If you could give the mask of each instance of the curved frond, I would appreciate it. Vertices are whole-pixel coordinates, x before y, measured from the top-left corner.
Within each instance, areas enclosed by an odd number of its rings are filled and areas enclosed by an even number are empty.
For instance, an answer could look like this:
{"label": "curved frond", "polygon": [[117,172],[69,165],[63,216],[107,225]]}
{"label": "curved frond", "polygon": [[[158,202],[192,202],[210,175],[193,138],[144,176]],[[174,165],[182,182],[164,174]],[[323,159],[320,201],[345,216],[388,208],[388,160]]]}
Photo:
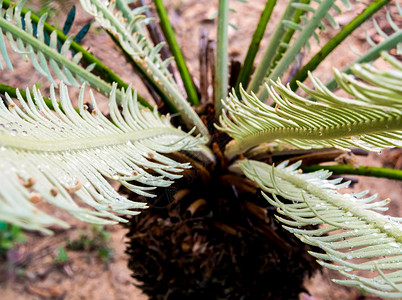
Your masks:
{"label": "curved frond", "polygon": [[[189,164],[177,163],[163,154],[183,150],[196,151],[205,140],[175,128],[170,123],[169,117],[159,117],[156,110],[140,109],[137,104],[137,95],[130,89],[121,91],[123,97],[121,114],[116,103],[116,85],[113,89],[110,98],[110,110],[111,122],[99,112],[91,91],[92,104],[95,109],[90,113],[84,103],[84,88],[82,87],[79,99],[79,113],[72,107],[66,85],[60,84],[60,96],[61,110],[58,106],[54,88],[51,88],[51,99],[56,112],[48,110],[39,91],[33,88],[34,100],[27,91],[28,102],[19,95],[19,107],[7,94],[8,108],[0,101],[0,170],[2,186],[0,190],[0,220],[14,223],[26,228],[44,230],[43,226],[63,223],[39,211],[35,204],[44,200],[67,211],[79,219],[90,222],[106,224],[124,220],[114,214],[137,214],[139,208],[146,208],[146,204],[131,201],[118,194],[107,180],[107,178],[117,181],[135,193],[148,197],[153,197],[151,191],[156,187],[168,187],[174,179],[181,177],[180,173],[183,168],[190,168]],[[95,210],[90,210],[81,206],[74,200],[73,195]]]}
{"label": "curved frond", "polygon": [[172,59],[163,61],[158,53],[164,44],[154,46],[146,36],[143,27],[149,20],[142,15],[142,8],[131,11],[124,10],[125,18],[120,11],[116,9],[116,2],[112,1],[108,2],[96,0],[81,0],[81,4],[85,11],[94,16],[97,21],[104,29],[108,31],[118,40],[122,47],[133,59],[137,66],[143,73],[148,75],[156,86],[166,93],[167,98],[171,103],[180,113],[185,123],[191,127],[195,125],[202,135],[208,136],[209,134],[207,129],[201,120],[184,97],[172,77],[167,68]]}
{"label": "curved frond", "polygon": [[[32,24],[30,12],[26,13],[24,17],[21,14],[21,9],[26,1],[22,1],[16,6],[11,5],[4,11],[2,8],[2,1],[0,1],[0,51],[7,67],[11,70],[14,70],[6,46],[6,38],[8,41],[11,49],[15,52],[21,55],[21,58],[32,63],[35,69],[49,80],[52,84],[56,85],[56,81],[59,80],[68,85],[80,86],[80,84],[84,82],[101,93],[108,96],[112,90],[112,86],[90,72],[92,71],[94,64],[89,65],[86,69],[78,65],[82,56],[81,52],[76,53],[72,59],[68,59],[70,45],[73,40],[73,36],[70,36],[62,45],[59,52],[57,34],[55,30],[50,36],[50,41],[48,45],[45,39],[44,25],[46,20],[47,14],[42,15],[37,25]],[[120,91],[117,91],[119,102],[121,97]],[[53,71],[57,78],[52,75],[50,71]],[[0,69],[4,68],[0,61]]]}
{"label": "curved frond", "polygon": [[[390,199],[374,202],[376,195],[364,198],[368,191],[356,194],[340,194],[337,190],[347,186],[349,182],[340,184],[341,179],[327,180],[331,173],[323,170],[312,173],[301,174],[297,169],[301,162],[288,167],[284,163],[275,168],[261,162],[244,160],[236,162],[246,176],[257,183],[263,189],[263,195],[270,203],[278,208],[278,213],[286,217],[277,216],[278,220],[283,223],[283,227],[294,234],[304,242],[321,248],[325,253],[310,252],[310,254],[318,258],[321,265],[338,271],[349,279],[333,281],[341,284],[355,286],[382,297],[402,299],[402,228],[401,219],[383,215],[376,212],[387,210],[385,206],[389,203]],[[314,229],[302,228],[309,225],[325,225]],[[326,261],[335,262],[331,264]]]}
{"label": "curved frond", "polygon": [[279,81],[268,88],[270,94],[276,103],[276,108],[265,105],[254,95],[241,91],[242,102],[233,93],[225,104],[228,113],[221,116],[219,129],[229,134],[235,141],[229,143],[226,149],[226,153],[229,158],[263,142],[272,142],[287,143],[299,148],[306,149],[328,147],[334,147],[345,149],[356,147],[373,151],[379,151],[384,148],[402,146],[402,92],[400,85],[402,78],[402,64],[384,52],[383,56],[394,68],[384,72],[377,71],[371,65],[356,65],[353,69],[357,76],[371,84],[364,83],[348,75],[334,71],[340,87],[355,98],[351,99],[332,94],[319,79],[309,74],[315,89],[310,88],[299,82],[300,87],[310,96],[316,100],[316,102],[304,98],[293,92]]}

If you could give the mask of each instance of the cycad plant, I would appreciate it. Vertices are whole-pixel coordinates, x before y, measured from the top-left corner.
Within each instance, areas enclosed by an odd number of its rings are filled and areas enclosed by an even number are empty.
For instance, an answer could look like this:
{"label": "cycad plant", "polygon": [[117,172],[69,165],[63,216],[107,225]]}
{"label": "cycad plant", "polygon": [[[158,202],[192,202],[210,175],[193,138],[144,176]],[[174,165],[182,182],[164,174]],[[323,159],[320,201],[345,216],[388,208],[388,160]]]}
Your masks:
{"label": "cycad plant", "polygon": [[[400,16],[386,16],[392,32],[385,32],[373,21],[383,41],[376,43],[368,37],[371,48],[346,70],[334,70],[334,80],[325,84],[310,73],[352,32],[390,1],[384,0],[370,1],[350,23],[340,29],[333,16],[350,7],[349,1],[319,0],[290,0],[259,63],[253,64],[277,0],[267,0],[240,71],[228,73],[228,50],[229,0],[218,0],[216,55],[214,59],[213,95],[208,95],[208,78],[202,78],[199,91],[194,84],[185,63],[162,1],[154,0],[162,31],[173,58],[162,59],[160,52],[164,44],[150,41],[147,27],[155,34],[155,24],[142,2],[81,0],[81,6],[105,29],[150,90],[154,101],[145,98],[78,43],[79,39],[66,36],[72,23],[72,13],[62,32],[46,23],[46,14],[39,17],[23,8],[25,0],[17,4],[4,0],[0,4],[0,36],[1,68],[13,69],[13,62],[8,53],[17,53],[53,84],[45,98],[37,87],[21,91],[13,87],[0,85],[5,101],[0,103],[0,219],[26,228],[50,233],[48,225],[69,225],[38,209],[38,202],[47,201],[84,221],[100,224],[127,222],[127,215],[137,215],[130,219],[129,247],[130,265],[146,293],[156,299],[189,297],[290,299],[301,291],[303,276],[316,268],[313,261],[340,272],[345,278],[337,283],[354,286],[382,297],[402,298],[402,219],[381,214],[390,200],[375,201],[375,196],[365,197],[367,191],[355,194],[338,193],[338,189],[349,185],[340,178],[332,179],[328,170],[303,173],[300,162],[287,165],[284,158],[294,162],[301,153],[317,162],[327,161],[352,148],[376,151],[401,145],[402,129],[402,65],[400,61],[402,32],[399,26],[402,10],[396,2]],[[339,31],[305,64],[291,70],[288,85],[280,81],[297,59],[301,49],[309,49],[311,39],[320,40],[320,30],[331,25]],[[341,174],[350,172],[402,179],[401,171],[379,168],[356,168],[339,165],[331,168]],[[96,105],[97,92],[109,97],[109,116],[104,115]],[[80,87],[77,108],[70,102],[68,86]],[[380,57],[388,64],[388,70],[377,70],[372,63]],[[181,78],[174,78],[170,62],[174,59]],[[163,115],[149,104],[155,101],[161,108]],[[169,113],[180,116],[172,126]],[[118,193],[111,182],[116,180],[121,186]],[[150,203],[153,208],[139,215]],[[84,100],[89,92],[91,104]],[[312,86],[303,83],[309,77]]]}

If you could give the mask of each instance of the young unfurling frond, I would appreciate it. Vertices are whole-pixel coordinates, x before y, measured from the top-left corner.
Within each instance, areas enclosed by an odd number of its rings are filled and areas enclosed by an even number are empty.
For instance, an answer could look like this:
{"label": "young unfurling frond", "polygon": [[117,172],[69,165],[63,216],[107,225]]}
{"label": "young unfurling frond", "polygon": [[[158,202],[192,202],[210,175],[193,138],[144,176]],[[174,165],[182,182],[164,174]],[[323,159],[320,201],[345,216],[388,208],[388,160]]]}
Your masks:
{"label": "young unfurling frond", "polygon": [[[114,214],[137,214],[139,208],[146,208],[146,204],[130,201],[116,192],[107,179],[115,180],[137,194],[149,197],[154,197],[150,191],[156,187],[168,187],[174,179],[181,177],[180,172],[190,166],[185,163],[178,163],[163,154],[182,150],[197,151],[205,140],[175,128],[169,123],[169,117],[159,117],[157,111],[152,112],[148,109],[140,109],[137,104],[137,95],[130,89],[122,92],[122,113],[116,103],[116,85],[113,89],[110,98],[110,122],[98,109],[94,98],[91,92],[93,109],[90,113],[84,103],[84,87],[79,95],[79,113],[72,107],[66,85],[60,84],[61,109],[58,107],[54,89],[51,89],[51,99],[56,112],[48,110],[38,89],[33,88],[34,100],[27,91],[27,102],[18,96],[20,107],[7,95],[8,108],[0,101],[0,174],[2,185],[0,192],[0,219],[27,228],[47,231],[42,227],[52,224],[64,224],[40,211],[34,204],[43,200],[57,206],[83,221],[105,224],[124,220]],[[96,211],[90,210],[79,206],[74,199],[74,195]]]}
{"label": "young unfurling frond", "polygon": [[287,143],[299,148],[308,149],[326,147],[336,147],[344,149],[356,147],[377,151],[388,147],[401,146],[402,132],[402,91],[399,84],[402,79],[402,64],[384,52],[382,57],[392,65],[393,69],[381,73],[370,65],[355,65],[353,69],[357,76],[368,83],[364,83],[351,76],[334,71],[336,76],[339,86],[353,97],[353,99],[338,96],[328,90],[322,82],[310,74],[310,78],[314,85],[314,89],[309,88],[303,84],[299,83],[301,87],[313,100],[303,98],[290,90],[279,81],[268,87],[269,93],[276,103],[276,108],[265,105],[254,95],[250,95],[241,90],[242,102],[233,93],[225,104],[227,114],[222,114],[220,129],[228,133],[235,140],[226,147],[226,153],[230,158],[264,142],[272,142]]}

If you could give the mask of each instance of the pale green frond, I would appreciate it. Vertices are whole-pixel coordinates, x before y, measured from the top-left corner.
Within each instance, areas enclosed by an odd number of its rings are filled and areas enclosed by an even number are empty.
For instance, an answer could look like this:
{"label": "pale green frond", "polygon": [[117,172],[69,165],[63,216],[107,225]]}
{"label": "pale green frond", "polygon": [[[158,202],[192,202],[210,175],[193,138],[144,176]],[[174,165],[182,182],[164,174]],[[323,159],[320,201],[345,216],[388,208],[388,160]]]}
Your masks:
{"label": "pale green frond", "polygon": [[[50,36],[50,42],[48,46],[45,41],[44,25],[47,14],[42,15],[37,25],[35,31],[30,16],[30,11],[23,18],[21,15],[21,9],[26,1],[24,0],[15,7],[11,5],[6,11],[2,10],[2,1],[0,1],[0,51],[6,65],[9,69],[14,70],[6,46],[7,39],[11,49],[15,52],[21,55],[21,58],[32,63],[36,70],[48,79],[52,84],[56,85],[56,81],[60,81],[68,85],[80,86],[83,81],[93,88],[107,96],[111,93],[112,86],[90,72],[95,65],[90,65],[85,69],[78,65],[82,56],[80,52],[76,53],[72,59],[68,59],[70,45],[73,40],[72,35],[62,44],[60,53],[58,47],[57,33],[54,31]],[[120,91],[117,92],[119,102],[121,97]],[[4,68],[0,60],[0,69]],[[53,71],[54,75],[50,72]]]}
{"label": "pale green frond", "polygon": [[[282,22],[285,27],[292,28],[300,32],[296,39],[288,45],[286,45],[287,49],[284,55],[271,70],[266,70],[267,77],[264,80],[264,82],[270,82],[270,80],[276,80],[281,77],[298,55],[303,47],[306,45],[310,48],[309,40],[313,36],[319,44],[320,40],[316,29],[325,30],[324,19],[327,19],[330,24],[335,28],[338,28],[339,26],[331,14],[333,10],[339,14],[341,10],[336,4],[334,0],[317,0],[319,6],[316,8],[309,4],[294,2],[290,4],[293,8],[304,10],[307,14],[302,17],[302,24],[297,24],[290,20],[282,20]],[[265,101],[268,96],[267,90],[265,88],[264,84],[262,84],[256,93],[258,98]],[[348,8],[350,5],[344,5]]]}
{"label": "pale green frond", "polygon": [[116,8],[116,1],[81,0],[81,4],[85,11],[92,15],[102,27],[113,35],[119,42],[122,47],[133,59],[139,69],[150,77],[155,85],[159,87],[165,93],[167,98],[180,113],[185,123],[191,127],[195,125],[200,133],[206,136],[209,135],[207,129],[201,120],[184,97],[167,69],[171,59],[163,61],[159,55],[159,51],[164,44],[153,46],[152,42],[146,37],[143,28],[147,21],[141,13],[141,10],[128,11],[128,10],[121,11]]}
{"label": "pale green frond", "polygon": [[[366,32],[366,39],[368,43],[371,47],[368,51],[362,54],[358,53],[361,56],[352,64],[359,64],[376,60],[380,56],[383,51],[388,51],[392,49],[396,48],[397,54],[402,55],[402,27],[399,27],[392,19],[389,12],[387,10],[386,18],[393,32],[388,34],[383,31],[375,20],[373,21],[374,27],[383,40],[378,43],[374,42]],[[331,90],[335,90],[337,86],[337,82],[335,78],[326,84],[327,88]],[[402,9],[399,3],[395,2],[400,16],[402,17]],[[349,67],[342,71],[347,74],[351,74],[353,68]]]}
{"label": "pale green frond", "polygon": [[[323,170],[312,173],[303,174],[297,170],[300,162],[288,167],[284,164],[274,167],[255,161],[244,160],[236,162],[236,166],[240,167],[246,176],[257,183],[263,191],[263,195],[271,205],[276,205],[278,213],[286,217],[277,216],[278,220],[282,222],[284,228],[293,233],[303,242],[321,248],[325,253],[310,252],[310,254],[318,258],[321,265],[336,270],[349,279],[333,281],[343,284],[355,286],[382,297],[402,299],[402,228],[401,219],[380,214],[375,211],[384,211],[390,199],[374,202],[376,195],[370,197],[362,198],[368,191],[357,194],[340,194],[337,190],[347,186],[349,182],[340,184],[341,179],[329,180],[330,172]],[[320,226],[313,229],[303,227],[311,225]],[[331,260],[334,264],[327,263]]]}
{"label": "pale green frond", "polygon": [[309,74],[314,88],[309,88],[300,82],[299,85],[315,102],[302,97],[293,92],[279,81],[268,87],[269,93],[276,103],[276,108],[263,104],[255,95],[250,95],[241,90],[242,100],[240,101],[235,94],[231,94],[229,100],[224,104],[228,114],[221,115],[219,128],[235,139],[227,145],[226,155],[230,158],[264,142],[288,143],[298,148],[306,149],[328,147],[334,147],[345,149],[356,147],[372,151],[379,151],[384,148],[402,146],[402,91],[400,84],[402,77],[402,64],[384,52],[383,58],[392,64],[393,68],[387,71],[380,72],[369,65],[356,65],[353,70],[359,77],[371,84],[364,83],[354,77],[334,71],[339,86],[354,98],[349,98],[338,96],[333,93],[317,78]]}
{"label": "pale green frond", "polygon": [[[88,222],[107,224],[126,220],[114,214],[139,214],[138,209],[147,208],[146,203],[133,202],[118,194],[107,179],[115,180],[135,193],[148,197],[154,197],[151,191],[157,187],[167,187],[176,179],[181,177],[180,172],[185,168],[190,168],[189,164],[176,162],[163,154],[183,150],[198,151],[205,138],[191,136],[192,132],[186,133],[171,126],[169,117],[159,116],[156,110],[140,109],[137,103],[137,95],[130,89],[122,92],[122,113],[116,102],[116,86],[114,86],[110,98],[110,121],[98,110],[93,94],[90,93],[94,109],[90,112],[84,102],[84,87],[82,87],[79,99],[79,114],[71,104],[66,85],[60,84],[60,98],[56,99],[54,88],[51,88],[51,99],[56,111],[51,111],[45,104],[39,90],[33,88],[34,100],[27,91],[27,103],[19,96],[19,106],[7,94],[8,108],[0,101],[0,170],[2,186],[0,190],[0,219],[26,228],[44,230],[43,226],[51,224],[65,224],[39,211],[34,203],[44,200],[67,211],[75,217]],[[95,210],[90,210],[78,204],[73,195]],[[62,111],[56,104],[60,100]]]}

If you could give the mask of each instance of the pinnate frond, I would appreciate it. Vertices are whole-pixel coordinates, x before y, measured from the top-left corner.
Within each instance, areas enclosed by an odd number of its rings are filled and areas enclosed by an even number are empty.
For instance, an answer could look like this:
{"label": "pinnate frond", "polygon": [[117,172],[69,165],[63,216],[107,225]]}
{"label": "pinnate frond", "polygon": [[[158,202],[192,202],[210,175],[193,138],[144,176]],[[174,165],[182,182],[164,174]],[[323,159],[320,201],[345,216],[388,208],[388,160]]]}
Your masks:
{"label": "pinnate frond", "polygon": [[370,65],[356,65],[353,69],[356,75],[368,83],[364,83],[354,77],[334,71],[339,86],[354,98],[349,98],[338,96],[333,93],[317,78],[309,74],[314,86],[313,90],[300,82],[299,86],[314,100],[304,98],[293,92],[279,81],[268,87],[269,93],[276,103],[276,108],[261,103],[255,95],[250,95],[241,90],[242,98],[241,102],[233,92],[225,103],[227,114],[223,114],[220,119],[220,129],[235,139],[227,145],[226,154],[230,157],[243,152],[254,146],[264,142],[288,143],[298,148],[306,149],[328,147],[334,147],[345,149],[356,147],[369,150],[378,151],[384,148],[402,146],[402,113],[401,109],[402,91],[399,83],[402,79],[402,64],[387,54],[383,53],[383,58],[393,65],[393,69],[383,72],[376,70]]}
{"label": "pinnate frond", "polygon": [[116,6],[116,1],[85,0],[81,0],[81,4],[85,11],[94,16],[98,23],[118,40],[121,46],[133,59],[139,69],[151,79],[153,83],[161,89],[166,95],[168,100],[180,113],[185,123],[191,127],[195,125],[200,133],[209,136],[207,129],[180,91],[167,68],[172,59],[163,61],[160,56],[159,51],[163,47],[163,43],[154,46],[145,34],[144,26],[149,20],[142,15],[143,7],[131,11],[125,10],[123,14],[118,8],[125,6]]}
{"label": "pinnate frond", "polygon": [[[130,201],[116,192],[107,179],[115,180],[137,194],[149,197],[155,196],[150,192],[156,187],[168,187],[174,179],[181,177],[180,172],[185,168],[190,168],[189,164],[176,162],[163,154],[182,150],[197,151],[204,140],[175,128],[169,123],[169,117],[159,117],[156,110],[152,112],[148,109],[139,109],[136,94],[130,89],[121,91],[123,97],[121,114],[116,103],[116,85],[113,89],[110,98],[110,122],[98,109],[91,91],[92,104],[94,108],[90,114],[84,102],[84,87],[79,95],[79,114],[71,104],[66,86],[61,83],[60,90],[61,110],[58,106],[54,88],[51,89],[51,99],[55,108],[54,113],[46,106],[38,89],[33,88],[34,100],[27,91],[27,102],[18,96],[19,106],[7,94],[8,108],[0,101],[0,174],[2,185],[0,192],[0,219],[27,228],[46,231],[44,226],[52,224],[66,225],[42,212],[34,204],[43,200],[57,206],[83,221],[106,224],[125,220],[114,214],[138,214],[138,209],[147,208],[146,204]],[[95,209],[91,210],[79,205],[73,195],[86,205]]]}
{"label": "pinnate frond", "polygon": [[[381,36],[382,41],[377,43],[370,38],[366,31],[366,39],[371,48],[367,51],[365,53],[361,53],[355,49],[351,50],[359,55],[359,57],[353,65],[365,63],[375,61],[380,55],[384,56],[384,51],[389,51],[395,48],[398,55],[402,55],[402,27],[399,27],[392,19],[390,15],[389,11],[387,11],[386,18],[392,31],[389,33],[385,33],[379,26],[375,19],[373,21],[374,27],[379,35]],[[337,83],[336,78],[334,78],[327,83],[326,82],[326,87],[331,90],[335,90],[338,86]],[[348,67],[342,71],[347,74],[352,74],[352,67]],[[402,8],[397,1],[396,5],[400,16],[402,17]],[[391,63],[396,69],[400,68],[398,63],[395,64]],[[387,61],[392,61],[393,59],[388,55]],[[360,76],[360,74],[354,73],[356,74]]]}
{"label": "pinnate frond", "polygon": [[[27,12],[23,18],[21,10],[26,0],[21,1],[17,6],[11,4],[5,11],[2,9],[4,1],[0,0],[0,53],[4,60],[6,66],[11,70],[13,70],[12,62],[8,54],[6,43],[7,39],[11,50],[20,55],[23,60],[30,61],[35,69],[49,80],[52,84],[57,85],[58,80],[68,85],[79,86],[83,83],[87,84],[98,91],[108,96],[112,90],[112,86],[93,74],[91,72],[95,65],[91,64],[86,69],[80,66],[79,63],[82,57],[82,52],[77,52],[71,60],[68,57],[70,53],[70,46],[74,36],[70,36],[61,46],[59,52],[58,45],[57,31],[53,31],[50,35],[50,43],[46,42],[46,35],[44,31],[44,25],[47,17],[46,13],[42,15],[37,25],[33,24],[31,20],[31,11]],[[120,91],[117,91],[119,102],[121,97]],[[4,67],[0,60],[0,70]]]}
{"label": "pinnate frond", "polygon": [[[236,163],[248,178],[256,182],[263,191],[263,195],[271,205],[276,206],[279,214],[284,216],[276,216],[284,228],[293,233],[304,242],[321,248],[325,253],[310,252],[310,254],[318,258],[321,265],[338,271],[349,279],[333,281],[341,284],[355,286],[382,297],[398,299],[402,298],[402,228],[401,219],[383,215],[375,211],[385,211],[390,199],[374,202],[376,195],[364,198],[368,191],[356,194],[340,194],[337,190],[346,186],[350,183],[340,183],[341,179],[329,180],[330,172],[323,170],[312,173],[303,174],[297,170],[300,162],[288,167],[283,163],[276,168],[260,162],[244,160]],[[310,225],[323,225],[313,229],[302,228]],[[331,265],[328,261],[335,262]]]}

